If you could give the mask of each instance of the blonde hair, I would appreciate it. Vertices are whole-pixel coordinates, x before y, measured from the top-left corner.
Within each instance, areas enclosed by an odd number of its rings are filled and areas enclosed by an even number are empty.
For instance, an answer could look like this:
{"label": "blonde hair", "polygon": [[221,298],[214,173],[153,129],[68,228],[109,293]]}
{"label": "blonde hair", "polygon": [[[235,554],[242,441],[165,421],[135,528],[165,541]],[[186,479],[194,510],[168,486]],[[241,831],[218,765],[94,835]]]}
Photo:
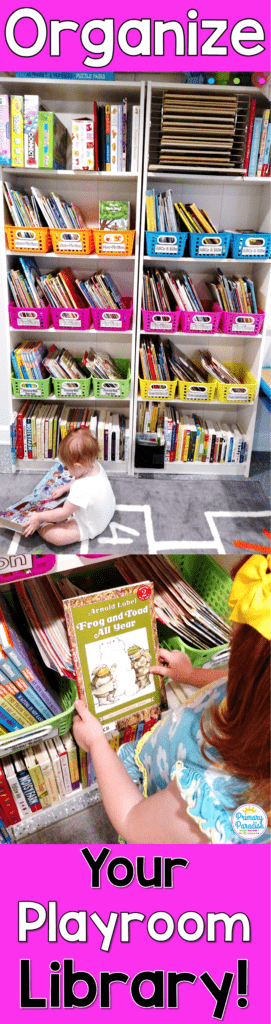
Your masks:
{"label": "blonde hair", "polygon": [[98,453],[98,443],[94,435],[90,433],[89,428],[82,428],[71,430],[61,441],[58,450],[58,455],[63,463],[71,467],[77,462],[83,465],[88,465],[96,460]]}

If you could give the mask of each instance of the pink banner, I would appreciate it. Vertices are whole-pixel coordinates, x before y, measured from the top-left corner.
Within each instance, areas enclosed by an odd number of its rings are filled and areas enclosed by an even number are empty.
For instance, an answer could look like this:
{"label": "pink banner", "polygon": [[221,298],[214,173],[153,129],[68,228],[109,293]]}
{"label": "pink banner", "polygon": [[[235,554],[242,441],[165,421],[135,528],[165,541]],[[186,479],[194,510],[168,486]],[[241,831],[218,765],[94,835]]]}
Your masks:
{"label": "pink banner", "polygon": [[270,1020],[268,985],[270,961],[269,938],[269,902],[270,848],[243,845],[235,847],[145,846],[19,846],[2,848],[1,879],[1,1000],[2,1020],[21,1021],[20,1002],[24,1024],[44,1019],[41,1011],[74,1008],[73,1022],[81,1021],[80,1011],[88,1006],[95,1022],[101,1009],[109,1011],[109,1019],[148,1020],[149,1007],[153,1005],[163,1018],[169,1010],[179,1010],[179,1020],[198,1020],[205,1024],[213,1019],[238,1024],[241,1010],[246,1009],[245,1023]]}
{"label": "pink banner", "polygon": [[52,0],[40,0],[37,6],[19,7],[9,0],[2,8],[0,20],[0,62],[5,71],[48,71],[52,72],[79,71],[138,72],[142,75],[147,72],[216,71],[266,71],[270,66],[270,2],[266,0],[257,8],[252,0],[240,0],[238,5],[228,1],[218,7],[216,0],[203,0],[194,8],[173,0],[169,12],[165,11],[164,4],[152,0],[147,7],[135,4],[127,13],[127,6],[123,1],[114,6],[107,0],[94,13],[86,2],[74,8],[73,0],[58,0],[57,6]]}

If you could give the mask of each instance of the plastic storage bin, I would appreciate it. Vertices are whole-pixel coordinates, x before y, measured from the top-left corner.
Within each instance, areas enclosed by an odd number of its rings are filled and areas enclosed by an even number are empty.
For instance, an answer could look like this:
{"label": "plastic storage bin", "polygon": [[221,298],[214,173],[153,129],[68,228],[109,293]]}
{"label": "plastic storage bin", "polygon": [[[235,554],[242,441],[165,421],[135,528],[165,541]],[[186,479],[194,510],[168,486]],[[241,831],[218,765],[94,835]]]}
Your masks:
{"label": "plastic storage bin", "polygon": [[55,253],[65,253],[69,254],[76,253],[88,255],[94,252],[94,242],[92,229],[50,229],[51,233],[53,248]]}
{"label": "plastic storage bin", "polygon": [[[252,313],[248,314],[236,312],[231,312],[220,310],[220,332],[227,334],[238,334],[254,336],[259,334],[261,330],[265,315],[262,310],[258,310],[257,314]],[[217,311],[218,306],[214,303],[214,307]]]}
{"label": "plastic storage bin", "polygon": [[224,363],[225,367],[229,369],[240,381],[240,385],[230,384],[224,384],[218,381],[216,382],[217,392],[217,400],[224,403],[231,402],[237,403],[235,402],[249,403],[253,401],[257,385],[257,381],[242,363],[234,362],[230,363]]}
{"label": "plastic storage bin", "polygon": [[5,234],[7,247],[10,251],[17,252],[19,251],[27,253],[48,252],[52,250],[52,241],[50,231],[47,227],[34,228],[17,227],[10,225],[5,225]]}
{"label": "plastic storage bin", "polygon": [[231,232],[219,232],[221,233],[208,234],[189,233],[189,248],[190,256],[196,259],[199,258],[226,258],[228,254],[231,238]]}
{"label": "plastic storage bin", "polygon": [[51,378],[50,376],[46,378],[38,380],[33,378],[28,380],[18,379],[12,373],[11,377],[12,393],[15,397],[28,399],[47,398],[51,392]]}
{"label": "plastic storage bin", "polygon": [[[227,573],[208,556],[191,555],[171,555],[171,560],[176,564],[187,583],[191,585],[204,599],[223,619],[228,620],[232,610],[228,603],[232,582]],[[201,650],[188,646],[165,625],[158,621],[158,632],[160,644],[169,650],[178,649],[187,653],[194,667],[200,667],[211,662],[214,655],[224,651],[228,645],[222,645],[205,650]],[[220,667],[223,662],[223,657],[220,663],[214,662],[212,667]]]}
{"label": "plastic storage bin", "polygon": [[133,306],[131,298],[124,298],[125,308],[121,309],[112,309],[92,308],[92,316],[94,328],[98,331],[124,331],[130,328]]}
{"label": "plastic storage bin", "polygon": [[14,328],[21,330],[25,329],[29,330],[42,329],[48,329],[51,323],[51,314],[50,307],[32,308],[27,308],[17,307],[13,302],[8,304],[10,325]]}
{"label": "plastic storage bin", "polygon": [[135,232],[134,230],[120,231],[104,231],[97,229],[93,229],[94,244],[95,252],[99,255],[107,254],[108,255],[115,255],[132,256]]}
{"label": "plastic storage bin", "polygon": [[208,382],[191,382],[178,380],[178,392],[179,398],[183,401],[213,401],[216,396],[216,381],[213,379]]}
{"label": "plastic storage bin", "polygon": [[173,333],[178,331],[180,316],[180,308],[174,312],[167,312],[149,311],[142,308],[142,316],[143,330],[148,333],[150,331]]}
{"label": "plastic storage bin", "polygon": [[145,231],[146,241],[146,251],[148,256],[153,256],[157,257],[162,256],[173,256],[182,257],[184,253],[188,232],[159,232]]}
{"label": "plastic storage bin", "polygon": [[163,401],[173,400],[175,395],[177,384],[177,380],[170,381],[158,380],[144,380],[139,377],[140,394],[143,399],[149,399]]}
{"label": "plastic storage bin", "polygon": [[76,331],[78,330],[83,331],[89,329],[91,321],[91,309],[89,308],[76,309],[72,308],[62,308],[50,307],[53,324],[55,330],[72,330]]}
{"label": "plastic storage bin", "polygon": [[255,260],[270,259],[271,249],[271,233],[257,233],[257,232],[249,234],[245,232],[243,233],[232,233],[231,238],[231,251],[232,257],[236,259]]}
{"label": "plastic storage bin", "polygon": [[183,333],[195,333],[210,334],[217,333],[219,328],[221,317],[221,311],[216,309],[210,312],[208,311],[200,312],[193,312],[181,311],[180,320],[180,328]]}
{"label": "plastic storage bin", "polygon": [[0,736],[0,757],[1,755],[1,747],[6,747],[8,742],[10,743],[10,750],[14,749],[16,740],[16,749],[20,750],[20,742],[24,747],[26,738],[29,736],[29,743],[36,741],[41,741],[50,736],[51,729],[57,728],[59,735],[64,735],[71,727],[74,703],[78,696],[76,682],[70,679],[65,679],[61,677],[59,684],[59,693],[63,707],[63,711],[50,719],[45,720],[32,726],[26,727],[8,734]]}
{"label": "plastic storage bin", "polygon": [[148,441],[143,436],[137,435],[135,449],[135,468],[152,469],[164,469],[165,453],[165,444],[158,445],[156,442]]}
{"label": "plastic storage bin", "polygon": [[123,358],[116,358],[114,361],[119,368],[120,372],[126,375],[126,379],[105,380],[92,377],[92,383],[94,395],[97,397],[120,398],[128,398],[130,393],[131,377],[131,364],[129,359]]}
{"label": "plastic storage bin", "polygon": [[[87,378],[83,378],[73,379],[69,378],[65,379],[57,379],[52,377],[52,381],[54,393],[58,398],[64,397],[69,399],[71,397],[88,397],[90,393],[91,379],[91,375]],[[81,363],[79,359],[77,363]]]}

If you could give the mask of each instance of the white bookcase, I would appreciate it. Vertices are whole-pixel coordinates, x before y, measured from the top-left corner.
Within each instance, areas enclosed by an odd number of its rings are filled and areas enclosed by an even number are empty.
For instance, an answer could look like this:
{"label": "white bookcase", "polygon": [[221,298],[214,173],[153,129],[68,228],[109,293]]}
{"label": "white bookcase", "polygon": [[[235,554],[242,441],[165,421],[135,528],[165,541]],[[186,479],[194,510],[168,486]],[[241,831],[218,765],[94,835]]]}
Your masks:
{"label": "white bookcase", "polygon": [[[129,200],[131,205],[131,225],[135,230],[134,254],[130,257],[126,256],[59,254],[53,252],[36,254],[41,274],[57,268],[71,267],[77,277],[86,277],[100,269],[111,272],[121,294],[133,298],[134,313],[130,331],[117,332],[76,331],[35,330],[32,335],[37,339],[42,339],[48,347],[53,343],[58,347],[66,346],[74,356],[81,356],[92,346],[98,350],[108,350],[113,357],[131,359],[132,381],[134,376],[135,337],[138,272],[140,214],[145,86],[143,82],[106,82],[68,81],[38,79],[34,80],[24,79],[0,78],[0,92],[11,94],[38,94],[47,109],[54,110],[68,128],[69,138],[67,169],[62,171],[1,167],[1,180],[5,180],[16,189],[29,191],[32,183],[48,194],[53,189],[66,200],[74,201],[81,209],[88,226],[99,227],[99,199],[120,199]],[[121,103],[124,95],[130,104],[140,105],[140,116],[138,173],[74,172],[71,168],[71,123],[74,116],[87,116],[89,103],[94,100],[98,103]],[[0,204],[1,263],[2,291],[1,299],[2,313],[1,335],[2,339],[2,440],[8,440],[8,428],[13,410],[18,408],[23,400],[12,398],[10,380],[10,351],[25,337],[31,337],[30,333],[9,328],[7,270],[18,264],[18,256],[5,250],[4,219],[9,220],[3,198]],[[129,416],[129,428],[131,437],[133,417],[133,387],[129,399],[85,398],[69,400],[69,405],[91,405],[94,409],[106,408]],[[50,460],[25,460],[18,460],[15,469],[22,470],[44,471],[49,468]],[[106,468],[112,472],[131,472],[131,447],[130,443],[128,461],[106,462]],[[47,402],[52,403],[55,397],[51,394]]]}
{"label": "white bookcase", "polygon": [[[219,230],[235,230],[270,231],[270,178],[246,178],[237,170],[229,174],[175,173],[171,171],[149,170],[149,164],[158,164],[160,119],[163,92],[167,89],[178,91],[210,92],[210,86],[187,86],[164,81],[158,82],[148,81],[147,92],[144,162],[143,172],[139,279],[142,283],[143,268],[155,266],[175,271],[182,268],[190,273],[202,299],[210,298],[205,282],[219,264],[226,274],[247,275],[253,277],[259,308],[265,310],[265,319],[261,335],[255,337],[219,334],[192,334],[178,333],[170,335],[174,344],[192,358],[198,348],[208,348],[219,361],[244,363],[257,381],[257,389],[254,401],[246,405],[238,403],[200,402],[182,402],[178,399],[168,404],[178,404],[191,415],[192,411],[220,422],[232,423],[237,421],[241,430],[249,436],[248,460],[244,464],[187,462],[166,463],[165,469],[137,469],[138,474],[157,473],[207,475],[248,476],[251,456],[266,332],[270,315],[271,288],[270,283],[271,260],[240,260],[228,259],[218,260],[202,258],[149,257],[145,255],[145,189],[154,189],[156,193],[171,188],[174,198],[178,198],[184,203],[194,202],[207,211]],[[246,113],[250,98],[255,96],[262,107],[266,107],[266,98],[256,89],[246,87],[237,91],[232,87],[227,87],[227,92],[237,93],[241,120]],[[137,319],[137,342],[136,367],[139,367],[139,353],[140,339],[145,336],[141,326],[141,303],[142,288],[139,284]],[[133,433],[133,461],[135,449],[136,417],[137,402],[141,400],[138,391],[138,383],[135,376],[134,428]],[[214,87],[216,92],[226,92],[224,87]]]}

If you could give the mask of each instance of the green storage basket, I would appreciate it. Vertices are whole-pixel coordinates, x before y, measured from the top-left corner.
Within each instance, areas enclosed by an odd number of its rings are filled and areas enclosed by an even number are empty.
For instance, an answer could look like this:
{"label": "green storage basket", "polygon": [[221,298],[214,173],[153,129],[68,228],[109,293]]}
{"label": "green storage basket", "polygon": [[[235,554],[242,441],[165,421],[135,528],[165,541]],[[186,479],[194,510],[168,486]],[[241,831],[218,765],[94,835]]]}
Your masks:
{"label": "green storage basket", "polygon": [[41,722],[37,722],[32,726],[26,726],[26,727],[4,735],[0,737],[0,757],[1,755],[1,748],[7,745],[8,741],[18,740],[22,740],[23,746],[25,737],[29,737],[29,742],[31,745],[31,736],[35,734],[35,742],[38,738],[39,731],[41,734],[41,740],[44,738],[42,734],[44,727],[57,728],[59,735],[63,735],[69,730],[71,726],[74,707],[74,702],[78,697],[77,687],[75,680],[60,677],[59,686],[59,694],[63,707],[63,711],[49,719],[45,719]]}
{"label": "green storage basket", "polygon": [[[171,558],[187,583],[209,604],[211,608],[225,620],[229,619],[231,611],[228,600],[232,585],[232,581],[225,571],[209,556],[187,555],[172,555]],[[228,645],[224,644],[204,650],[190,647],[168,627],[162,623],[158,622],[159,644],[169,650],[176,649],[183,651],[188,655],[193,666],[199,668],[211,661],[213,655],[227,650]],[[222,667],[223,659],[217,667]]]}
{"label": "green storage basket", "polygon": [[129,359],[125,358],[116,358],[114,361],[118,367],[121,373],[125,375],[125,379],[105,380],[92,377],[93,390],[95,397],[122,398],[128,398],[130,393],[131,375],[131,364]]}
{"label": "green storage basket", "polygon": [[15,397],[27,399],[48,398],[51,392],[51,378],[50,376],[44,379],[17,379],[14,374],[11,374],[12,393]]}

